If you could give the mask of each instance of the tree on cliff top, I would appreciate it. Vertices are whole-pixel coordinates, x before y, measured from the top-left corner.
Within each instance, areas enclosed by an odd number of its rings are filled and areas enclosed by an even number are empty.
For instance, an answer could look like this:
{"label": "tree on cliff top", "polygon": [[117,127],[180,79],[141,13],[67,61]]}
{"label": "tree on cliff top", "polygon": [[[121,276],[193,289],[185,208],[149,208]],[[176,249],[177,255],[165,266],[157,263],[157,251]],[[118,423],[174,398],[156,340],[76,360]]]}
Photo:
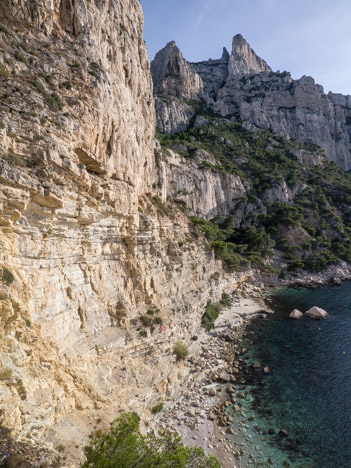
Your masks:
{"label": "tree on cliff top", "polygon": [[206,456],[202,448],[196,447],[187,447],[183,445],[180,435],[166,430],[159,431],[157,435],[151,431],[146,435],[142,435],[139,430],[140,418],[134,413],[125,413],[111,424],[110,432],[104,433],[98,432],[85,449],[86,455],[86,461],[81,468],[191,468],[220,468],[220,464],[214,456]]}

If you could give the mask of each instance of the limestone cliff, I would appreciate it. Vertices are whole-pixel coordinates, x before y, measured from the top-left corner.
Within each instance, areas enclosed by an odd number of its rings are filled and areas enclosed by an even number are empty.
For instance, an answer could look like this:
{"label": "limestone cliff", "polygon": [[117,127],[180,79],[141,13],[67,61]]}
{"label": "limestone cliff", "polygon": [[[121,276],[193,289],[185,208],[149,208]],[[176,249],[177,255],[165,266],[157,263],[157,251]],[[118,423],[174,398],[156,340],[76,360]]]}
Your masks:
{"label": "limestone cliff", "polygon": [[[224,117],[232,117],[239,118],[262,129],[268,129],[285,139],[295,138],[300,144],[313,143],[322,147],[330,161],[334,161],[345,170],[351,169],[351,97],[333,93],[325,94],[321,85],[315,84],[313,78],[305,76],[298,80],[293,80],[288,72],[273,72],[266,62],[256,55],[244,38],[239,34],[234,37],[231,55],[224,52],[222,59],[190,64],[203,81],[205,93],[202,99],[211,109]],[[187,113],[183,111],[184,101],[180,102],[177,111],[177,102],[172,101],[171,107],[163,101],[161,117],[156,119],[160,132],[175,133],[188,128],[195,111],[194,103],[188,102]],[[186,96],[186,91],[178,90],[178,95]],[[163,90],[163,95],[167,94],[166,85]],[[180,87],[185,85],[184,81],[179,83]],[[158,95],[158,86],[154,90]],[[193,113],[188,105],[193,106]],[[168,118],[164,119],[165,114]]]}
{"label": "limestone cliff", "polygon": [[[235,37],[230,57],[226,49],[220,59],[190,65],[173,42],[157,55],[152,67],[156,95],[157,125],[166,136],[158,135],[164,146],[154,143],[156,120],[152,78],[142,33],[143,19],[140,1],[3,0],[0,5],[0,366],[0,425],[10,430],[13,438],[55,448],[67,445],[68,462],[81,459],[83,445],[91,431],[125,409],[138,411],[149,424],[152,404],[176,395],[191,368],[174,360],[173,345],[179,339],[186,341],[191,352],[197,348],[190,338],[197,333],[206,302],[218,300],[224,290],[230,291],[251,275],[250,262],[257,262],[257,250],[240,234],[254,233],[259,222],[273,219],[270,209],[277,201],[287,210],[299,196],[307,206],[306,217],[316,230],[320,221],[332,220],[324,230],[345,246],[351,241],[347,237],[349,180],[328,164],[322,150],[315,145],[304,146],[272,135],[267,128],[286,138],[293,136],[301,142],[318,140],[330,158],[347,167],[348,160],[350,98],[325,94],[307,78],[294,83],[288,74],[273,73],[240,36]],[[317,249],[326,248],[324,234],[313,239],[306,226],[297,224],[303,217],[298,209],[292,230],[286,226],[284,232],[301,256],[300,242],[319,242]],[[320,197],[324,171],[332,175],[330,200],[324,196],[321,216],[313,215],[309,204]],[[219,229],[208,220],[216,216],[228,223],[213,247],[194,223],[202,224],[217,235]],[[249,248],[246,263],[237,264],[236,250],[242,251]],[[308,182],[315,176],[316,180],[310,194]],[[201,218],[191,223],[188,214]],[[272,248],[270,236],[263,237]]]}
{"label": "limestone cliff", "polygon": [[[106,2],[81,0],[45,1],[3,0],[0,6],[0,227],[0,423],[19,439],[55,447],[61,442],[69,447],[68,456],[77,461],[81,456],[82,445],[98,420],[110,420],[122,409],[136,409],[147,417],[153,400],[168,398],[188,372],[186,366],[176,364],[172,351],[176,339],[188,340],[196,332],[207,300],[218,300],[224,288],[235,286],[235,275],[219,276],[220,262],[205,247],[203,238],[175,204],[161,201],[151,190],[157,181],[154,153],[155,114],[150,69],[142,34],[143,18],[140,2],[136,0]],[[195,94],[201,91],[203,81],[190,73]],[[152,327],[140,318],[150,310]]]}
{"label": "limestone cliff", "polygon": [[[194,113],[193,108],[186,103],[185,100],[197,100],[205,97],[203,80],[195,70],[193,66],[184,59],[180,50],[174,42],[170,42],[161,51],[157,53],[153,62],[152,61],[151,69],[156,97],[156,106],[158,118],[158,127],[167,132],[172,133],[176,133],[185,129]],[[167,96],[167,100],[163,99],[163,95]]]}

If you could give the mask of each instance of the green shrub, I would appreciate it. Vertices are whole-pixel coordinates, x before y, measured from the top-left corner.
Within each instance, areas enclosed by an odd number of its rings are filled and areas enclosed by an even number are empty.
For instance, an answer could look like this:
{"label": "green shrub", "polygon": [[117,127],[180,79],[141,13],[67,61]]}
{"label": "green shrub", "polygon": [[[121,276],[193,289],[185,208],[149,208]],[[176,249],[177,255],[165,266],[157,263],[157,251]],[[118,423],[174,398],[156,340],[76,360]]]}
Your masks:
{"label": "green shrub", "polygon": [[221,301],[220,302],[223,307],[228,307],[230,306],[232,302],[230,297],[227,293],[223,292],[221,297]]}
{"label": "green shrub", "polygon": [[25,56],[21,53],[19,51],[15,51],[14,58],[15,56],[15,59],[24,63],[27,64],[27,60]]}
{"label": "green shrub", "polygon": [[179,341],[175,343],[173,351],[176,356],[178,361],[183,360],[187,357],[188,353],[188,351],[186,345],[180,341]]}
{"label": "green shrub", "polygon": [[90,72],[88,73],[96,78],[99,78],[100,75],[102,70],[100,66],[96,62],[91,62],[93,63],[90,63],[88,72]]}
{"label": "green shrub", "polygon": [[209,331],[214,328],[214,324],[215,320],[219,317],[220,312],[220,308],[218,305],[208,304],[205,308],[205,312],[202,318],[202,325]]}
{"label": "green shrub", "polygon": [[10,32],[1,22],[0,25],[0,32],[2,32],[6,34],[10,34]]}
{"label": "green shrub", "polygon": [[37,79],[33,79],[31,82],[36,89],[43,94],[45,93],[45,88],[43,84]]}
{"label": "green shrub", "polygon": [[19,166],[25,166],[26,163],[25,162],[20,156],[10,153],[8,153],[4,158],[5,160],[11,164]]}
{"label": "green shrub", "polygon": [[164,403],[160,402],[162,403],[159,403],[152,408],[151,411],[154,414],[158,413],[162,411],[164,407]]}
{"label": "green shrub", "polygon": [[6,267],[2,267],[2,274],[3,280],[6,284],[8,286],[13,283],[15,278],[14,277],[10,270]]}
{"label": "green shrub", "polygon": [[24,42],[20,42],[18,45],[21,49],[28,53],[29,52],[28,45]]}
{"label": "green shrub", "polygon": [[152,320],[149,316],[145,315],[141,316],[140,315],[140,319],[142,323],[145,327],[150,327],[152,324]]}
{"label": "green shrub", "polygon": [[111,424],[110,431],[106,433],[96,432],[89,445],[85,448],[86,460],[81,468],[149,468],[154,467],[173,468],[190,468],[194,467],[209,468],[221,468],[218,460],[212,456],[206,456],[202,448],[184,446],[178,433],[172,433],[166,430],[159,431],[156,435],[153,431],[145,435],[140,433],[140,418],[134,413],[125,413]]}
{"label": "green shrub", "polygon": [[167,208],[162,202],[158,196],[153,196],[152,198],[159,214],[163,217],[168,216],[169,214],[169,212]]}
{"label": "green shrub", "polygon": [[48,105],[53,109],[51,110],[57,111],[62,109],[64,105],[62,100],[60,96],[56,93],[55,92],[50,95],[47,95],[46,98]]}
{"label": "green shrub", "polygon": [[303,261],[301,260],[295,260],[294,262],[289,265],[288,269],[291,270],[299,269],[303,269],[304,267],[305,266]]}
{"label": "green shrub", "polygon": [[211,246],[214,250],[217,256],[223,260],[231,271],[238,271],[240,268],[240,257],[236,254],[235,249],[236,249],[236,245],[232,243],[223,241],[215,241],[211,243]]}
{"label": "green shrub", "polygon": [[5,123],[1,121],[0,122],[0,129],[5,129],[6,127]]}
{"label": "green shrub", "polygon": [[152,309],[148,309],[146,313],[148,314],[146,315],[154,315],[155,311]]}
{"label": "green shrub", "polygon": [[6,78],[9,74],[9,73],[5,67],[1,62],[0,64],[0,76],[6,76]]}
{"label": "green shrub", "polygon": [[76,61],[76,63],[75,61],[72,65],[73,68],[81,69],[82,67],[81,63]]}
{"label": "green shrub", "polygon": [[160,325],[164,322],[163,321],[161,317],[157,317],[154,319],[154,323]]}

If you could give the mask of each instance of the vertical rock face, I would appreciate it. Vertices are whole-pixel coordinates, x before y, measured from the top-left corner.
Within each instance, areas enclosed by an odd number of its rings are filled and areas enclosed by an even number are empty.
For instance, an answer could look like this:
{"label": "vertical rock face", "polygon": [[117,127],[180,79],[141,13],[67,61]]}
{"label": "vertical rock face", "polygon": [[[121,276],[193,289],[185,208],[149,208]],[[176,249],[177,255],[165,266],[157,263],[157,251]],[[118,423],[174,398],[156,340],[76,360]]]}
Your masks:
{"label": "vertical rock face", "polygon": [[173,134],[178,133],[187,129],[192,118],[195,113],[194,108],[189,104],[181,100],[169,97],[167,99],[155,96],[155,100],[157,117],[157,127],[160,132]]}
{"label": "vertical rock face", "polygon": [[[143,17],[139,0],[90,1],[80,0],[45,1],[3,0],[0,6],[1,89],[0,118],[0,424],[9,428],[14,436],[34,442],[62,439],[73,446],[92,430],[86,416],[113,416],[121,409],[138,409],[147,415],[149,403],[159,391],[162,399],[171,394],[183,372],[172,357],[173,341],[187,339],[196,331],[205,304],[209,298],[216,300],[229,282],[236,282],[234,277],[220,279],[217,273],[219,266],[212,253],[205,250],[201,239],[185,249],[181,247],[188,236],[197,236],[186,216],[173,205],[162,202],[150,194],[157,179],[154,154],[155,112],[149,63],[142,35]],[[202,80],[170,44],[169,67],[167,74],[155,76],[170,83],[179,96],[190,98],[202,96]],[[145,328],[139,317],[151,308],[157,308],[166,329]],[[173,72],[191,87],[184,95],[171,78]]]}
{"label": "vertical rock face", "polygon": [[263,72],[267,71],[271,71],[271,69],[264,60],[257,56],[256,54],[241,34],[237,34],[233,39],[232,48],[232,52],[229,61],[229,67],[228,71],[230,76],[241,74],[250,74]]}
{"label": "vertical rock face", "polygon": [[[28,58],[29,64],[15,63],[18,71],[30,73],[32,82],[39,83],[34,90],[32,102],[26,102],[27,106],[37,107],[38,94],[53,93],[56,87],[61,87],[61,93],[66,99],[66,110],[73,108],[71,117],[64,116],[65,121],[59,126],[55,125],[53,138],[65,139],[65,154],[76,154],[71,163],[77,162],[96,172],[106,173],[116,179],[135,184],[142,190],[151,182],[153,126],[148,123],[154,121],[154,115],[148,59],[142,36],[141,7],[133,0],[124,3],[71,1],[58,2],[2,2],[0,20],[18,32],[25,31],[24,40],[28,40],[28,47],[33,47],[38,55]],[[49,157],[58,158],[53,140]],[[46,103],[51,100],[46,100],[43,114],[47,113]],[[47,83],[49,76],[53,84]],[[25,89],[21,82],[21,91]]]}
{"label": "vertical rock face", "polygon": [[202,79],[191,64],[186,61],[176,44],[173,40],[165,46],[162,50],[157,53],[151,64],[151,69],[156,97],[157,121],[157,127],[161,132],[172,133],[176,133],[186,129],[194,113],[194,109],[184,100],[197,100],[205,98],[204,85]]}
{"label": "vertical rock face", "polygon": [[196,72],[192,65],[184,59],[180,50],[174,41],[166,45],[164,49],[157,53],[151,65],[151,70],[153,78],[155,93],[162,95],[164,94],[186,99],[198,99],[204,96],[202,79]]}
{"label": "vertical rock face", "polygon": [[214,108],[223,115],[239,115],[242,119],[255,125],[260,128],[269,129],[274,133],[287,139],[294,138],[301,144],[312,142],[322,147],[329,160],[334,161],[345,170],[349,170],[351,166],[351,118],[351,97],[324,93],[322,86],[315,84],[313,78],[304,76],[299,80],[293,80],[288,72],[276,73],[265,72],[260,74],[247,75],[240,79],[233,77],[228,79],[226,85],[218,93]]}

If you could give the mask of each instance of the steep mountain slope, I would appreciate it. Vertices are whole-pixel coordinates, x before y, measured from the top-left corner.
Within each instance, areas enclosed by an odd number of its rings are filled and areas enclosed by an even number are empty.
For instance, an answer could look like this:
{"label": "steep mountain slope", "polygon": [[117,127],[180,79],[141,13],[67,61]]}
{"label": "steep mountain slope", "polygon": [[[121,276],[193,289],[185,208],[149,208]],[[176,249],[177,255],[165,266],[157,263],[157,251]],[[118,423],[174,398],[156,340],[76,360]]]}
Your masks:
{"label": "steep mountain slope", "polygon": [[[157,119],[159,131],[161,169],[159,181],[161,195],[176,200],[192,216],[192,220],[206,235],[217,256],[225,260],[230,269],[239,270],[248,264],[260,264],[284,277],[295,270],[321,271],[328,265],[351,261],[350,210],[351,176],[335,164],[336,154],[343,154],[344,167],[349,165],[349,97],[339,97],[337,106],[332,103],[336,95],[325,96],[320,86],[315,86],[312,78],[303,78],[295,83],[288,74],[273,73],[265,62],[258,58],[240,34],[234,37],[231,57],[225,52],[220,60],[187,65],[188,74],[198,73],[204,84],[205,96],[186,100],[187,78],[180,73],[177,80],[178,89],[176,96],[164,86],[160,95],[159,73],[153,73],[157,103]],[[180,52],[174,44],[172,49],[158,54],[152,65],[152,71],[166,65],[170,54],[173,62]],[[186,120],[182,120],[185,114],[176,111],[186,105],[192,110]],[[334,138],[334,128],[340,129],[341,140]]]}
{"label": "steep mountain slope", "polygon": [[[333,161],[346,170],[351,169],[351,96],[330,93],[326,95],[320,85],[316,85],[313,78],[304,76],[299,80],[293,80],[288,72],[272,72],[269,66],[258,57],[241,35],[236,35],[233,40],[233,47],[230,57],[225,52],[220,60],[213,60],[188,65],[203,81],[206,93],[203,99],[210,108],[224,117],[238,117],[260,128],[269,130],[285,139],[294,138],[302,145],[309,142],[319,145],[325,152],[329,160]],[[161,132],[173,133],[187,129],[194,112],[188,106],[186,114],[183,109],[185,105],[192,107],[190,102],[184,102],[186,91],[179,89],[177,94],[167,93],[165,87],[163,93],[157,98],[158,126]],[[159,53],[158,58],[163,57],[163,62],[155,59],[151,66],[156,92],[162,87],[162,79],[158,69],[167,68],[169,60],[176,61],[181,51],[174,45],[168,54]],[[188,86],[181,73],[178,78],[178,88]],[[168,100],[164,99],[167,94]]]}
{"label": "steep mountain slope", "polygon": [[154,154],[155,114],[149,63],[142,35],[143,16],[139,1],[42,1],[4,0],[0,6],[0,228],[0,424],[10,430],[12,437],[33,443],[70,446],[70,456],[77,461],[81,455],[82,445],[98,420],[110,420],[122,409],[137,410],[148,419],[153,402],[172,396],[189,372],[188,365],[176,363],[172,345],[180,338],[188,343],[199,327],[204,307],[209,300],[217,301],[226,287],[233,289],[238,278],[221,272],[221,266],[187,217],[175,204],[162,202],[152,191],[157,179]]}

